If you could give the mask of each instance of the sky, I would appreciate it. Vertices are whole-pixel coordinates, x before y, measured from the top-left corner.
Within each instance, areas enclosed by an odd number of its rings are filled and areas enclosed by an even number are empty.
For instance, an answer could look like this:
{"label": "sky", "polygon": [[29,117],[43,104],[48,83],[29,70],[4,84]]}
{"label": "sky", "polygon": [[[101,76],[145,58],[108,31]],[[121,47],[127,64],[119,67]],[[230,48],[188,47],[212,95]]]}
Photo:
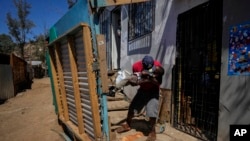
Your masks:
{"label": "sky", "polygon": [[[36,26],[31,29],[32,33],[28,38],[34,39],[33,38],[33,37],[40,34],[44,34],[46,30],[48,30],[65,14],[68,10],[68,5],[67,0],[26,0],[31,6],[30,13],[27,18],[32,21],[33,21]],[[9,36],[9,31],[6,22],[6,16],[7,12],[11,12],[12,17],[15,17],[17,14],[16,9],[14,5],[12,0],[0,0],[0,34],[8,34]]]}

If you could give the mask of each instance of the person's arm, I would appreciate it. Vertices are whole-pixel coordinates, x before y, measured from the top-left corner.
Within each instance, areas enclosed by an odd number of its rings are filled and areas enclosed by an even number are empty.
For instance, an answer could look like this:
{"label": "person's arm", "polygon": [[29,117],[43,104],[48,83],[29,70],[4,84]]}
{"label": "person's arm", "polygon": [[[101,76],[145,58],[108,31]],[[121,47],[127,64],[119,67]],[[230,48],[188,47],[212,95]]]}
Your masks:
{"label": "person's arm", "polygon": [[139,85],[145,83],[149,83],[149,82],[155,85],[159,85],[162,83],[160,82],[159,82],[157,78],[154,76],[148,76],[147,78],[143,78],[139,81],[138,82]]}
{"label": "person's arm", "polygon": [[134,74],[132,74],[132,75],[128,81],[128,83],[132,86],[137,86],[138,84],[138,76]]}
{"label": "person's arm", "polygon": [[136,68],[138,67],[137,64],[138,66],[138,62],[134,63],[132,66],[132,70],[133,74],[132,75],[128,81],[128,83],[132,86],[137,86],[138,84],[138,79],[140,76],[140,72],[136,72],[140,69]]}
{"label": "person's arm", "polygon": [[164,74],[164,68],[160,66],[156,66],[155,71],[152,73],[145,71],[142,72],[142,81],[141,79],[140,84],[148,82],[150,82],[156,85],[161,85],[162,81],[162,78]]}

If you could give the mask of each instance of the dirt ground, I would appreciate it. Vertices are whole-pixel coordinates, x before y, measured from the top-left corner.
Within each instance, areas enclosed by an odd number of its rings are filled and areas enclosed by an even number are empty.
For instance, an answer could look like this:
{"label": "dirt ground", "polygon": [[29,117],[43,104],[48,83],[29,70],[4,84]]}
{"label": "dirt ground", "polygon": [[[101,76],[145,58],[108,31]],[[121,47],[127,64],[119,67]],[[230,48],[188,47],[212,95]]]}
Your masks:
{"label": "dirt ground", "polygon": [[0,141],[64,141],[64,138],[59,134],[64,132],[61,127],[58,123],[57,116],[55,112],[53,104],[52,95],[49,78],[43,78],[41,79],[34,79],[34,83],[32,84],[32,88],[25,91],[17,94],[16,97],[10,99],[4,102],[6,103],[0,105]]}
{"label": "dirt ground", "polygon": [[[58,123],[58,119],[53,106],[53,100],[50,83],[50,79],[48,78],[34,79],[34,83],[32,84],[32,88],[18,94],[14,97],[8,100],[3,104],[0,105],[0,141],[64,141],[66,137],[63,137],[64,133],[61,127]],[[167,124],[165,132],[157,135],[157,141],[197,141],[197,139],[175,129]],[[132,130],[123,134],[117,135],[118,141],[124,140],[124,137],[135,136],[139,132]],[[136,139],[130,139],[127,141],[145,141],[147,136],[141,136]],[[119,116],[119,112],[118,114],[113,116]]]}

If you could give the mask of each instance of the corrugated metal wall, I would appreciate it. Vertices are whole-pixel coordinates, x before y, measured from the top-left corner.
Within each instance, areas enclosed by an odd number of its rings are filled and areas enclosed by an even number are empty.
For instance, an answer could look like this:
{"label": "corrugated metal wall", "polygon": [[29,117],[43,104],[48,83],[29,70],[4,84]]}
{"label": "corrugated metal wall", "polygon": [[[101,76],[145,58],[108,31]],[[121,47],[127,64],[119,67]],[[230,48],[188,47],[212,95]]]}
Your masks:
{"label": "corrugated metal wall", "polygon": [[51,66],[56,95],[57,103],[59,111],[59,119],[67,125],[76,130],[72,131],[75,135],[82,139],[89,140],[98,140],[102,135],[101,129],[102,125],[100,114],[100,106],[99,97],[97,93],[97,88],[96,82],[97,78],[96,73],[93,69],[93,56],[91,40],[90,27],[82,23],[80,26],[74,29],[52,43],[50,45],[49,50],[50,48]]}
{"label": "corrugated metal wall", "polygon": [[14,91],[13,78],[12,69],[10,65],[2,64],[0,64],[0,91],[1,89],[0,94],[0,100],[4,100],[14,97]]}

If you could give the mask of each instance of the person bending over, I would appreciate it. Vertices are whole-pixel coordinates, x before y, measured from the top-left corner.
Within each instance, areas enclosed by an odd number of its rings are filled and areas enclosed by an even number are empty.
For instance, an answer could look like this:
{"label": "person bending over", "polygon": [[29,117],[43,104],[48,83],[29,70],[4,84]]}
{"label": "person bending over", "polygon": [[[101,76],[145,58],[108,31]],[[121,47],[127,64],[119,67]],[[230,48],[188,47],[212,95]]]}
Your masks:
{"label": "person bending over", "polygon": [[136,94],[131,102],[129,106],[126,122],[125,124],[115,130],[119,133],[125,132],[130,130],[132,119],[133,118],[135,113],[139,113],[145,106],[146,114],[146,116],[149,117],[149,126],[151,130],[148,136],[147,141],[155,141],[156,139],[156,133],[155,129],[156,121],[158,114],[159,98],[159,94],[160,86],[162,82],[162,77],[164,74],[164,70],[160,62],[157,61],[153,59],[153,57],[146,55],[143,59],[136,62],[135,62],[132,67],[133,73],[137,75],[129,80],[129,83],[133,86],[139,85],[139,87]]}

